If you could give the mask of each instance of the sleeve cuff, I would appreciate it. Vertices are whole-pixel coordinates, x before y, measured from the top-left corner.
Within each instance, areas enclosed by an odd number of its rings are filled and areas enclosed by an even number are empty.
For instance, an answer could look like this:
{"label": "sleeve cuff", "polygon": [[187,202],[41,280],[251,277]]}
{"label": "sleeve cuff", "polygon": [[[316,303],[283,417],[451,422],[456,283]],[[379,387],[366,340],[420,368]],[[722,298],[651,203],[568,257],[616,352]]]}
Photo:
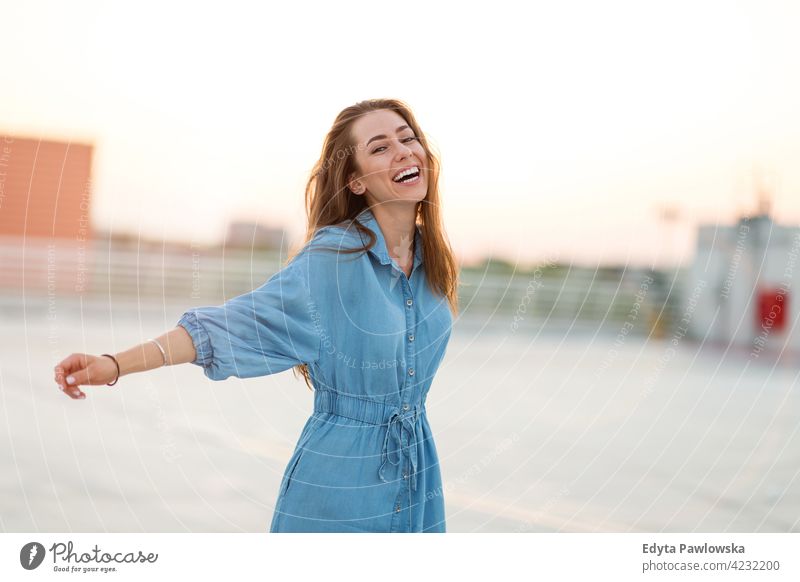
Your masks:
{"label": "sleeve cuff", "polygon": [[186,311],[176,324],[182,327],[188,332],[192,339],[196,353],[196,359],[190,363],[206,367],[212,363],[213,355],[210,338],[208,333],[199,321],[195,311]]}

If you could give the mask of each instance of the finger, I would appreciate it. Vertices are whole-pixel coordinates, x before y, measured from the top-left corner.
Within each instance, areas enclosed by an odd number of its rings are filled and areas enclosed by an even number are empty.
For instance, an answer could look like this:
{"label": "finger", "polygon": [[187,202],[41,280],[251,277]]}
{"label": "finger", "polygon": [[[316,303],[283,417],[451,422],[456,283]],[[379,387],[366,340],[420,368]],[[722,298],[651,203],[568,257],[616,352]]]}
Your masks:
{"label": "finger", "polygon": [[65,392],[67,395],[74,399],[80,400],[85,398],[86,394],[76,387],[68,388]]}
{"label": "finger", "polygon": [[61,369],[65,370],[69,368],[72,364],[75,359],[76,354],[72,354],[65,358],[56,364],[56,369]]}
{"label": "finger", "polygon": [[71,384],[67,382],[66,376],[62,374],[56,377],[56,382],[61,390],[69,394],[74,390],[79,390],[79,386],[74,383]]}
{"label": "finger", "polygon": [[68,386],[77,387],[81,385],[98,385],[106,382],[100,381],[100,372],[95,364],[91,365],[77,370],[67,375],[65,379]]}
{"label": "finger", "polygon": [[56,365],[54,373],[54,379],[59,386],[64,386],[66,383],[65,379],[67,374],[66,370],[60,365]]}
{"label": "finger", "polygon": [[[70,368],[57,367],[54,374],[54,378],[57,383],[66,387],[69,384],[75,384],[73,370]],[[70,378],[70,382],[67,382],[67,378]]]}
{"label": "finger", "polygon": [[83,368],[87,365],[86,359],[87,359],[85,354],[73,353],[56,365],[56,370],[60,370],[67,374]]}
{"label": "finger", "polygon": [[88,384],[88,378],[86,369],[80,369],[70,373],[65,376],[65,381],[68,387],[74,387],[76,388],[80,385],[84,384]]}
{"label": "finger", "polygon": [[71,386],[61,383],[59,385],[59,389],[63,392],[68,396],[74,399],[83,399],[86,397],[85,393],[80,390],[77,386]]}
{"label": "finger", "polygon": [[62,392],[66,392],[68,388],[71,389],[72,387],[67,385],[66,380],[64,373],[58,372],[55,376],[55,380],[59,388]]}

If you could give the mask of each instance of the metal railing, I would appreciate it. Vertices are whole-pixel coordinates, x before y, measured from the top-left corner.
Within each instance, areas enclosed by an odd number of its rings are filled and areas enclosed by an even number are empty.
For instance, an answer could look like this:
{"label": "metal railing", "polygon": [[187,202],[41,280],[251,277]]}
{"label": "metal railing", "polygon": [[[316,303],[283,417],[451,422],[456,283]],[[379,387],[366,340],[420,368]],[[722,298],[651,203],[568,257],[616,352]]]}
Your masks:
{"label": "metal railing", "polygon": [[[27,240],[23,247],[18,240],[0,240],[0,300],[7,310],[20,303],[23,295],[26,306],[36,306],[56,296],[61,304],[79,300],[83,305],[95,303],[119,306],[135,306],[139,309],[163,309],[163,305],[184,306],[216,305],[258,287],[285,264],[286,254],[277,251],[207,248],[140,249],[115,247],[103,242],[95,242],[88,248],[56,241]],[[584,326],[611,325],[617,327],[630,320],[636,330],[649,333],[656,325],[663,333],[672,325],[680,298],[684,273],[654,273],[638,269],[610,270],[565,265],[555,269],[542,269],[535,272],[500,272],[477,269],[461,269],[459,296],[461,318],[488,319],[511,326],[565,325],[577,322]]]}

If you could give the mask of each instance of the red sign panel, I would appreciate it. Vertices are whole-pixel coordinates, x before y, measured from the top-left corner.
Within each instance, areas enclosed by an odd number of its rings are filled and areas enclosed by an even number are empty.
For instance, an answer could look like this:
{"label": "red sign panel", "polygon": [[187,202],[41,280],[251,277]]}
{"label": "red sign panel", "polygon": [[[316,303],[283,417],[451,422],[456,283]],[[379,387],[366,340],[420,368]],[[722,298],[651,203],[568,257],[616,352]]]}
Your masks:
{"label": "red sign panel", "polygon": [[789,294],[787,290],[782,288],[759,289],[757,300],[757,325],[759,329],[772,329],[776,331],[783,330],[787,319]]}

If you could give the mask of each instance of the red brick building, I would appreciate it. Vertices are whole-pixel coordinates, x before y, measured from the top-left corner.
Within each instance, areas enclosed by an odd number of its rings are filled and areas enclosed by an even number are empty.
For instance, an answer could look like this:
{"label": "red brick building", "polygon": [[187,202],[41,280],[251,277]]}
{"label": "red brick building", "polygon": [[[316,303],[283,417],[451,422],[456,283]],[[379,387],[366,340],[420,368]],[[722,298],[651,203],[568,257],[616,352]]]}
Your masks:
{"label": "red brick building", "polygon": [[76,294],[85,291],[88,278],[87,268],[92,236],[90,215],[92,182],[91,173],[93,145],[0,134],[0,289],[39,293],[43,291]]}

